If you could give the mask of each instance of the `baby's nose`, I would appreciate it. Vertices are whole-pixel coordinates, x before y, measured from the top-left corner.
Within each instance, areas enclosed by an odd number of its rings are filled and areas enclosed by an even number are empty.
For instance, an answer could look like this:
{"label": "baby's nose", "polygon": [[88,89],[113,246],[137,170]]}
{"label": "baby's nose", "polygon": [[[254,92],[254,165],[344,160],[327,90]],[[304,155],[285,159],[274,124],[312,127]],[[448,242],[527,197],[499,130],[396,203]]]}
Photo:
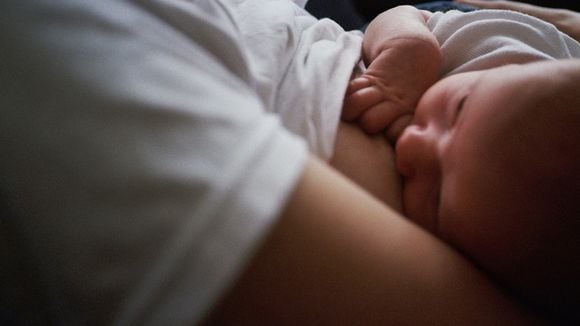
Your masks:
{"label": "baby's nose", "polygon": [[434,137],[434,131],[427,127],[421,127],[417,125],[409,125],[403,132],[397,142],[396,147],[396,153],[397,167],[400,173],[405,177],[410,178],[418,174],[431,173],[437,169],[437,158],[436,143]]}

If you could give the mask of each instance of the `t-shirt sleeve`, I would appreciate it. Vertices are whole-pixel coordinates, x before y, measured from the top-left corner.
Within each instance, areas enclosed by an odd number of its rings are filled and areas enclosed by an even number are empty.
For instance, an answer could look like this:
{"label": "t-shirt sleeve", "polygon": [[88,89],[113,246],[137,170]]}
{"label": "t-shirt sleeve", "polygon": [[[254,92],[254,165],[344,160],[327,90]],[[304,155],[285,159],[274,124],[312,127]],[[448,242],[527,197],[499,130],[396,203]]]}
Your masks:
{"label": "t-shirt sleeve", "polygon": [[242,270],[272,226],[300,176],[308,152],[304,142],[281,127],[278,117],[265,112],[262,103],[248,84],[244,57],[235,46],[235,34],[219,1],[201,1],[199,6],[186,2],[140,6],[118,2],[34,2],[8,1],[11,10],[1,10],[0,85],[4,95],[0,98],[0,147],[1,157],[0,184],[2,227],[20,244],[17,252],[36,278],[32,281],[56,324],[99,324],[180,325],[197,323]]}

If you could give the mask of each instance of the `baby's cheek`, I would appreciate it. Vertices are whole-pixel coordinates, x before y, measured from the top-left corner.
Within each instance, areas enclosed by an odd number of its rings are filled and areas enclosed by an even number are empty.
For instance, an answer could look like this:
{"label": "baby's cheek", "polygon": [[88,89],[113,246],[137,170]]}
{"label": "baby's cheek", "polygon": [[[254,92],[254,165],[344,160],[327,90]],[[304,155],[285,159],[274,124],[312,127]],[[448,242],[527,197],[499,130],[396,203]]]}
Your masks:
{"label": "baby's cheek", "polygon": [[505,218],[508,213],[498,205],[479,199],[487,197],[484,192],[472,197],[464,195],[473,193],[457,192],[455,197],[442,198],[439,219],[439,233],[440,237],[477,263],[482,268],[501,278],[508,278],[512,267],[523,258],[526,251],[526,244],[529,237],[523,232],[518,232],[518,226]]}

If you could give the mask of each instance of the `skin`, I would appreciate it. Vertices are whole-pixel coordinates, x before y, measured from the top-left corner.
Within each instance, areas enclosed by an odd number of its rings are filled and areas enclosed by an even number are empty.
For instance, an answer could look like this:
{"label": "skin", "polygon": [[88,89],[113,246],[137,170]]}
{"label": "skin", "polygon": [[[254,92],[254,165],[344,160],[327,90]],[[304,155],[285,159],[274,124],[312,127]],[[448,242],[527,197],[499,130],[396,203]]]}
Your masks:
{"label": "skin", "polygon": [[419,103],[414,120],[397,141],[397,164],[405,179],[403,195],[405,213],[418,224],[452,244],[526,300],[553,315],[565,315],[577,310],[580,292],[576,284],[580,269],[569,265],[571,260],[580,262],[578,209],[575,203],[580,195],[580,180],[577,169],[580,163],[579,149],[574,134],[580,124],[580,96],[576,90],[580,77],[580,60],[508,66],[491,70],[458,74],[442,80],[427,91]]}
{"label": "skin", "polygon": [[[546,171],[559,171],[560,167],[550,146],[555,139],[547,138],[529,139],[527,151],[522,150],[521,135],[512,132],[518,129],[509,126],[524,117],[541,117],[538,113],[527,113],[522,108],[534,107],[534,102],[554,97],[554,93],[546,93],[553,81],[568,85],[575,85],[567,80],[568,75],[540,65],[524,74],[516,71],[500,71],[495,79],[482,72],[460,75],[428,89],[437,80],[440,61],[438,45],[425,25],[429,14],[407,6],[400,6],[384,12],[372,21],[365,35],[363,56],[368,69],[361,77],[351,80],[344,103],[343,120],[357,123],[363,130],[372,135],[383,130],[391,144],[404,139],[398,150],[399,167],[405,178],[403,198],[405,213],[420,225],[447,241],[472,258],[501,283],[534,306],[547,311],[548,315],[569,316],[575,307],[562,308],[578,297],[564,295],[566,281],[577,283],[573,272],[563,277],[558,289],[545,280],[555,274],[538,262],[546,262],[546,257],[567,257],[562,254],[580,246],[575,242],[578,228],[567,217],[565,224],[554,224],[551,218],[563,211],[574,211],[575,207],[561,208],[576,201],[575,197],[562,195],[578,191],[562,189],[555,181],[536,177],[546,175]],[[546,19],[570,33],[574,30],[564,29],[562,12],[507,1],[484,1],[489,8],[514,9]],[[459,107],[465,108],[477,105],[479,109],[471,109],[466,122],[456,132],[455,121]],[[371,179],[368,174],[351,168],[346,174],[369,190],[365,183]],[[426,108],[413,117],[418,102],[418,108],[438,105],[447,108],[437,112],[440,116],[428,116]],[[528,255],[530,244],[551,243],[540,251]],[[484,109],[488,106],[495,108],[512,107],[511,114]],[[538,127],[537,135],[558,134],[545,129],[545,124]],[[541,166],[535,170],[527,163],[537,161],[538,157],[543,158]],[[529,269],[539,271],[526,278],[521,276],[521,271]],[[573,179],[576,165],[565,167],[572,175],[559,178]],[[422,119],[438,121],[421,127]],[[479,119],[485,121],[486,129],[477,128]],[[565,270],[565,259],[561,258],[559,270]],[[504,78],[515,73],[519,77],[513,80]],[[545,189],[533,193],[524,189]],[[561,118],[552,125],[561,126]],[[419,99],[427,89],[429,95]],[[522,122],[526,128],[531,126],[528,122]],[[506,142],[510,137],[519,141]],[[547,70],[552,74],[542,78]],[[407,136],[399,137],[404,129]],[[572,230],[564,235],[562,230]],[[405,129],[414,120],[413,126]],[[416,139],[431,139],[422,142]]]}
{"label": "skin", "polygon": [[343,106],[342,117],[344,121],[357,123],[362,129],[371,134],[383,132],[392,143],[410,122],[417,103],[424,92],[438,80],[441,63],[441,55],[438,42],[426,26],[426,22],[430,14],[410,6],[400,6],[381,13],[371,22],[366,30],[363,42],[363,59],[367,68],[362,76],[354,79],[350,82]]}
{"label": "skin", "polygon": [[204,322],[210,325],[475,325],[532,325],[538,322],[466,260],[441,242],[405,219],[328,166],[312,158],[307,164],[301,179],[287,203],[278,222],[246,268]]}
{"label": "skin", "polygon": [[[432,13],[419,10],[411,6],[398,6],[381,13],[371,21],[366,31],[363,46],[363,59],[368,68],[364,74],[352,80],[348,88],[344,103],[342,119],[348,122],[355,122],[368,133],[384,132],[388,140],[394,144],[402,131],[411,121],[418,100],[425,91],[438,80],[441,57],[438,43],[425,24]],[[468,0],[457,0],[457,2],[487,9],[500,9],[517,11],[531,15],[552,23],[559,29],[580,41],[580,13],[569,10],[548,8],[512,1]]]}
{"label": "skin", "polygon": [[336,169],[314,158],[310,159],[298,184],[269,235],[257,249],[253,258],[203,322],[208,325],[354,325],[529,325],[542,324],[542,320],[524,308],[510,296],[506,294],[461,255],[390,208],[383,202],[400,202],[400,180],[395,171],[394,150],[382,135],[368,135],[355,125],[340,123],[335,149],[336,156],[330,162]]}
{"label": "skin", "polygon": [[[392,153],[387,144],[379,138],[367,135],[342,123],[340,129],[348,126],[348,130],[339,130],[336,150],[355,147],[354,155],[366,158],[376,148],[384,157],[371,161],[365,159],[353,160],[351,155],[333,157],[332,163],[356,181],[358,185],[327,165],[313,158],[307,163],[302,177],[282,212],[279,220],[247,266],[206,319],[207,324],[254,324],[411,325],[521,325],[538,324],[537,317],[524,310],[461,255],[405,219],[376,198],[382,186],[375,184],[391,179],[390,173],[376,179],[358,171],[376,167],[386,162],[392,164]],[[357,122],[363,126],[373,118],[362,118],[362,112],[347,120]],[[398,116],[385,119],[388,125],[398,120]],[[392,52],[399,56],[406,52]],[[375,61],[371,55],[367,63]],[[387,46],[393,40],[385,39]],[[363,80],[363,85],[373,84]],[[374,130],[372,123],[367,129]]]}

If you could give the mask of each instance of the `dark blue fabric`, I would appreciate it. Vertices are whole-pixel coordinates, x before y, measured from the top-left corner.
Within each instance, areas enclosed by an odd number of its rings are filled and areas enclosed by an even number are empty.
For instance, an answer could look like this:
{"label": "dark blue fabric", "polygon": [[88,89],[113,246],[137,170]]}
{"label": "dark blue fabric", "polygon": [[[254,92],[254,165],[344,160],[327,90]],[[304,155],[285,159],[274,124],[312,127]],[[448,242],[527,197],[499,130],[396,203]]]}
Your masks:
{"label": "dark blue fabric", "polygon": [[445,12],[451,10],[457,10],[461,11],[466,12],[477,10],[477,8],[472,6],[461,4],[455,3],[451,1],[434,1],[432,2],[428,2],[414,5],[419,9],[435,12],[440,11]]}

